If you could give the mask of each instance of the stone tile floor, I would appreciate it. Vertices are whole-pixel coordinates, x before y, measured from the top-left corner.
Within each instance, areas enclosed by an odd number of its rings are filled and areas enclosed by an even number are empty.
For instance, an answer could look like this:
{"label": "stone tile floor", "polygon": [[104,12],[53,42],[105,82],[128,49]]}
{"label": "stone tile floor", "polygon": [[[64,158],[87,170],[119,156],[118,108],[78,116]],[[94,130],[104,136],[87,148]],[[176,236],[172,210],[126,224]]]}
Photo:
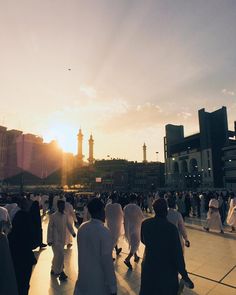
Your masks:
{"label": "stone tile floor", "polygon": [[[228,232],[223,235],[213,232],[207,233],[202,230],[198,223],[191,222],[187,227],[191,247],[185,250],[185,256],[187,269],[191,277],[195,284],[195,290],[191,290],[185,289],[183,294],[188,295],[192,295],[196,294],[203,295],[236,295],[236,235]],[[74,241],[74,246],[70,249],[65,249],[65,271],[69,277],[68,282],[62,284],[58,279],[50,277],[50,270],[52,255],[52,251],[50,247],[35,254],[38,255],[38,262],[33,271],[29,295],[69,295],[73,294],[74,285],[77,277],[77,252],[76,241]],[[141,263],[136,264],[132,262],[134,268],[132,272],[128,271],[123,261],[128,251],[128,247],[124,238],[120,238],[120,244],[123,249],[121,255],[114,263],[115,267],[118,284],[118,295],[135,295],[139,293],[140,277]],[[47,218],[43,221],[44,227],[44,237],[46,237]],[[144,248],[141,244],[139,254],[142,258]]]}

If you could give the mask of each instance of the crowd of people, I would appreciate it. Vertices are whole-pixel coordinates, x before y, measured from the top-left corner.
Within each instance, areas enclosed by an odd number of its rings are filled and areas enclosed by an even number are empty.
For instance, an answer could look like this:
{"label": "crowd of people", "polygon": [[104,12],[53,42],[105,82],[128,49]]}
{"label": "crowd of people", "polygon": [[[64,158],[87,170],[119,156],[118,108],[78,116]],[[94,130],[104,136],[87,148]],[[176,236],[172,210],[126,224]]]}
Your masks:
{"label": "crowd of people", "polygon": [[[57,277],[64,282],[68,278],[64,269],[64,247],[70,248],[77,234],[78,255],[78,278],[75,286],[74,295],[100,295],[117,294],[116,276],[113,263],[117,256],[121,255],[122,249],[119,245],[119,239],[123,232],[129,246],[129,252],[123,261],[128,271],[132,271],[134,263],[139,263],[140,259],[138,252],[140,241],[144,244],[145,250],[142,262],[140,295],[176,295],[180,293],[184,285],[191,288],[195,287],[187,274],[184,258],[184,247],[189,247],[190,243],[184,221],[188,217],[206,217],[205,231],[215,229],[224,234],[224,225],[228,224],[233,232],[236,227],[236,197],[233,192],[183,192],[171,191],[144,194],[124,193],[117,192],[96,194],[92,197],[88,198],[89,202],[84,208],[83,221],[81,225],[76,215],[76,197],[73,193],[28,194],[9,196],[1,196],[0,201],[0,265],[1,272],[0,281],[0,295],[27,295],[30,287],[30,280],[33,267],[37,262],[34,253],[35,248],[44,249],[48,246],[52,247],[53,255],[51,267],[51,276]],[[49,212],[49,219],[47,233],[47,244],[43,242],[42,217]],[[79,228],[77,233],[75,225]]]}

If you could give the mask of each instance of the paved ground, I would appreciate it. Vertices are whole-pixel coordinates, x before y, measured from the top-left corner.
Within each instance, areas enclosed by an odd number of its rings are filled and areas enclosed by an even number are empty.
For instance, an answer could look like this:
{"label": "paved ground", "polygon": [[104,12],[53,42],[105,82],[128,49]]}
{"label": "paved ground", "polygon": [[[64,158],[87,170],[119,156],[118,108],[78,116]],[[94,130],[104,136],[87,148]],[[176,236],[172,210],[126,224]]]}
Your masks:
{"label": "paved ground", "polygon": [[[223,235],[216,233],[206,233],[200,228],[201,221],[194,219],[189,219],[187,227],[190,241],[191,241],[191,247],[185,251],[186,262],[188,271],[195,284],[195,289],[192,291],[186,289],[184,292],[185,295],[192,295],[196,294],[203,295],[207,294],[212,295],[236,295],[236,235],[228,232]],[[52,256],[52,251],[49,247],[45,250],[36,253],[39,257],[38,262],[33,272],[31,282],[30,295],[69,295],[73,294],[74,285],[77,275],[77,253],[76,244],[75,242],[73,248],[69,250],[65,249],[65,270],[69,277],[68,282],[61,284],[59,280],[50,276],[50,268]],[[122,238],[120,240],[123,250],[120,257],[115,262],[115,266],[118,283],[118,295],[135,295],[139,293],[140,275],[140,269],[141,265],[133,262],[134,270],[129,272],[123,262],[125,256],[128,251],[126,241]],[[46,238],[46,229],[47,219],[44,222],[44,230]],[[143,251],[143,246],[141,246],[139,255],[142,257]]]}

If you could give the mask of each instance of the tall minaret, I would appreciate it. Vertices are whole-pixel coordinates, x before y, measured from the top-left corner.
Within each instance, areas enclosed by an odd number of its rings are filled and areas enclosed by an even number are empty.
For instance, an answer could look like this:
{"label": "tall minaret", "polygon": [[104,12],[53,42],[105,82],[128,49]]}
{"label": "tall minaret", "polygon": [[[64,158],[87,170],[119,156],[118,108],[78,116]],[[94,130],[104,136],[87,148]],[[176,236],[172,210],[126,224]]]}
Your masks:
{"label": "tall minaret", "polygon": [[146,149],[146,145],[144,142],[143,149],[143,163],[146,163],[147,162],[146,151],[147,147]]}
{"label": "tall minaret", "polygon": [[93,153],[94,149],[93,151],[94,141],[91,133],[88,143],[89,141],[89,156],[88,160],[90,166],[91,165],[95,162],[94,161]]}
{"label": "tall minaret", "polygon": [[77,136],[78,142],[78,152],[77,156],[78,162],[81,166],[83,163],[83,156],[82,149],[83,139],[83,135],[80,127],[79,132]]}

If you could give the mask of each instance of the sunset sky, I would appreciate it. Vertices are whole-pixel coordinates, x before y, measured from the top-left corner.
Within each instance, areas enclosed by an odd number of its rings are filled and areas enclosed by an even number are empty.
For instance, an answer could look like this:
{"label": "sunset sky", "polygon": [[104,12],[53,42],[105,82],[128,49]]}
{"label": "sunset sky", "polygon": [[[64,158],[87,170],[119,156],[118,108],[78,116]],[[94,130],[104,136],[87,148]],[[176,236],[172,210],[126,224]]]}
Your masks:
{"label": "sunset sky", "polygon": [[68,0],[1,0],[0,8],[0,124],[11,129],[18,129],[43,136],[46,141],[56,138],[66,150],[76,153],[76,135],[80,126],[84,134],[84,154],[88,157],[87,144],[91,131],[95,141],[95,159],[111,157],[142,161],[142,143],[147,144],[147,160],[157,160],[156,152],[159,152],[159,160],[163,160],[163,146],[164,126],[169,123],[185,125],[185,135],[198,132],[198,123],[197,110],[201,108],[211,111],[225,105],[228,111],[229,127],[233,130],[233,122],[236,118],[236,0]]}

